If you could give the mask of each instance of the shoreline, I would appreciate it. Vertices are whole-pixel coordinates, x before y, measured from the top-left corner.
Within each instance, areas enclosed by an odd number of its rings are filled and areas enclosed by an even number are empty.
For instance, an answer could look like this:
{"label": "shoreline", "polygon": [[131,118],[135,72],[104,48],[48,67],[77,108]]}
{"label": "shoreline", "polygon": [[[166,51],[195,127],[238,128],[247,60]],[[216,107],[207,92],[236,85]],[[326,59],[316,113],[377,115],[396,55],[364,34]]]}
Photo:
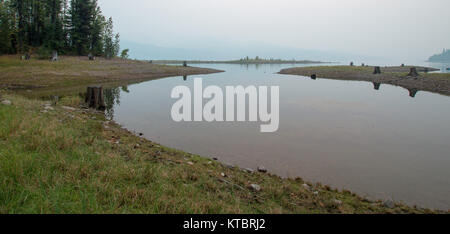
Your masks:
{"label": "shoreline", "polygon": [[[0,141],[4,157],[0,157],[1,164],[13,167],[6,170],[0,170],[0,175],[9,181],[11,171],[22,171],[24,165],[29,165],[27,176],[21,175],[18,183],[0,184],[0,188],[19,201],[33,194],[25,203],[0,203],[0,213],[10,213],[11,209],[16,213],[143,213],[229,213],[240,214],[244,213],[259,214],[339,214],[421,214],[444,213],[446,212],[410,206],[390,200],[371,200],[346,190],[341,190],[319,183],[311,183],[299,178],[283,178],[261,169],[240,168],[205,157],[166,147],[147,139],[139,133],[133,133],[113,121],[107,120],[103,113],[85,108],[80,97],[65,97],[55,105],[41,100],[33,100],[8,92],[2,98],[12,101],[10,105],[0,104],[0,121],[4,121],[6,129],[15,129],[6,142]],[[91,203],[98,204],[83,208],[78,198],[72,200],[73,189],[63,190],[58,188],[70,188],[79,187],[93,199]],[[42,126],[32,135],[23,135],[23,132],[33,131],[37,125]],[[46,182],[39,184],[33,183],[33,177]],[[59,203],[50,200],[55,197],[64,198]],[[68,202],[74,207],[56,206]],[[21,144],[28,145],[24,149],[14,147]],[[42,186],[54,188],[50,190],[41,190]],[[24,124],[18,124],[21,119],[26,120]],[[0,138],[4,137],[4,131],[0,131]],[[14,160],[14,165],[4,160]],[[156,191],[162,186],[166,188],[162,191]],[[66,155],[73,155],[69,161]],[[33,204],[42,200],[43,204]],[[101,201],[107,201],[103,206]],[[40,148],[47,149],[41,152]]]}
{"label": "shoreline", "polygon": [[[146,139],[141,134],[131,132],[112,121],[108,121],[103,113],[85,108],[81,97],[76,95],[63,97],[55,103],[25,97],[16,91],[0,91],[0,98],[8,104],[0,104],[0,120],[3,124],[0,128],[0,150],[2,165],[7,165],[0,169],[0,175],[7,180],[16,179],[17,183],[0,184],[2,191],[9,191],[8,197],[14,200],[6,203],[0,201],[0,213],[106,213],[117,212],[124,213],[268,213],[356,213],[360,214],[373,213],[436,213],[443,212],[409,206],[393,201],[371,200],[346,190],[340,190],[318,183],[310,183],[299,178],[283,178],[273,175],[262,169],[245,169],[225,164],[209,158],[166,147]],[[81,204],[79,197],[73,196],[80,190],[90,197],[92,204]],[[39,178],[44,184],[35,184],[33,178]],[[62,79],[57,79],[58,84],[67,84]],[[26,170],[27,174],[10,174]],[[74,88],[55,84],[53,87]],[[66,70],[75,65],[67,64]],[[64,203],[71,203],[67,208]],[[45,69],[45,74],[51,71]],[[44,80],[36,79],[39,83]]]}
{"label": "shoreline", "polygon": [[185,62],[188,64],[227,64],[248,65],[271,64],[332,64],[333,62],[312,61],[308,60],[269,60],[265,59],[257,60],[252,59],[250,60],[225,60],[221,61],[221,60],[216,61],[210,60],[153,60],[152,63],[157,64],[182,64]]}
{"label": "shoreline", "polygon": [[414,66],[396,67],[380,67],[381,71],[381,74],[373,74],[374,70],[374,67],[341,66],[340,66],[320,66],[315,67],[299,67],[283,69],[277,74],[292,75],[305,76],[313,78],[319,78],[341,80],[366,81],[374,83],[374,88],[378,90],[381,84],[386,84],[398,86],[405,88],[410,92],[410,96],[414,98],[418,91],[426,91],[440,94],[450,96],[450,74],[446,73],[425,73],[426,68],[430,72],[439,70],[438,69],[415,66],[419,74],[417,77],[408,76],[410,69]]}
{"label": "shoreline", "polygon": [[94,61],[89,61],[87,57],[60,56],[59,61],[55,62],[51,62],[47,60],[39,60],[33,59],[25,61],[21,61],[17,56],[0,56],[0,88],[6,88],[15,90],[66,89],[70,87],[94,85],[95,84],[129,84],[169,77],[219,73],[224,71],[213,69],[192,67],[174,66],[151,64],[147,62],[135,60],[112,59],[110,60],[99,58]]}

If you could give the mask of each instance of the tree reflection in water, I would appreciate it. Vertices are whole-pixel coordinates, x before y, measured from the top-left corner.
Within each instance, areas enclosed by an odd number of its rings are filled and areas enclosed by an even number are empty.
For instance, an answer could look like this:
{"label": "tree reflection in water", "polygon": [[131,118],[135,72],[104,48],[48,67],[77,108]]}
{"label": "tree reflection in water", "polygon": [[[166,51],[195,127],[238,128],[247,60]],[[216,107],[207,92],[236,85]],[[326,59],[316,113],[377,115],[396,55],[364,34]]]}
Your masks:
{"label": "tree reflection in water", "polygon": [[104,90],[104,96],[106,107],[106,117],[109,119],[113,119],[114,115],[114,108],[116,105],[120,105],[120,95],[121,91],[128,93],[129,93],[128,87],[126,86],[121,86],[123,87],[109,88]]}

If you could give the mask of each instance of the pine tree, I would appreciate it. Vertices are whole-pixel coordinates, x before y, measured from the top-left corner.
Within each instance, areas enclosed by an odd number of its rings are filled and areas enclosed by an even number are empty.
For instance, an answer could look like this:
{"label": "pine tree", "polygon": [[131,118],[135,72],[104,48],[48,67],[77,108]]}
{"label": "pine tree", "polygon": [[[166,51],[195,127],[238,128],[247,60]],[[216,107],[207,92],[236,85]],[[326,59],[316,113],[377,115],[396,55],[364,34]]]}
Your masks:
{"label": "pine tree", "polygon": [[71,5],[69,11],[69,28],[70,33],[71,45],[77,55],[87,55],[91,48],[92,31],[95,11],[96,7],[96,1],[88,0],[72,0]]}
{"label": "pine tree", "polygon": [[[108,47],[109,57],[115,57],[118,53],[119,36],[114,37],[112,25],[112,19],[108,23],[97,4],[97,0],[0,0],[0,53],[12,53],[45,52],[56,50],[60,53],[82,55],[86,55],[92,53],[97,56],[105,55]],[[106,25],[110,26],[106,31]],[[108,31],[108,37],[104,34]]]}
{"label": "pine tree", "polygon": [[13,22],[13,17],[11,16],[12,12],[9,5],[9,2],[5,1],[0,1],[0,54],[16,53],[15,52],[14,43],[13,41],[14,37],[13,35],[14,31]]}

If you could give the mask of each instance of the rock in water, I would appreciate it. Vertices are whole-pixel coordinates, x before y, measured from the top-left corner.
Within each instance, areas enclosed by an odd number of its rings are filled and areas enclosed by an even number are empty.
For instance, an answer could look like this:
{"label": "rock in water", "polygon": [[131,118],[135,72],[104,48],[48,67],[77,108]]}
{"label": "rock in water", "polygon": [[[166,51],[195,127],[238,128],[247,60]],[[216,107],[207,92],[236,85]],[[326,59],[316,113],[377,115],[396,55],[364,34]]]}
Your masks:
{"label": "rock in water", "polygon": [[267,173],[267,169],[262,166],[260,166],[257,168],[258,172],[265,173]]}

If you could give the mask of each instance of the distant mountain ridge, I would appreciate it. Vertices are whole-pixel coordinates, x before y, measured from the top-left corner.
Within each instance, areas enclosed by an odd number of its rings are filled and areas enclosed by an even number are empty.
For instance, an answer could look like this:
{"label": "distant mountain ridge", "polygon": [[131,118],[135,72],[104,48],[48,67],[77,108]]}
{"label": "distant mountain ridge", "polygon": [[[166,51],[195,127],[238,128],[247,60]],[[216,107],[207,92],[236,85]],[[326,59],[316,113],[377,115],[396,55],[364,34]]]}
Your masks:
{"label": "distant mountain ridge", "polygon": [[437,54],[430,57],[428,61],[431,62],[450,62],[450,50],[445,48],[441,54]]}
{"label": "distant mountain ridge", "polygon": [[125,40],[121,41],[121,48],[126,48],[130,49],[130,57],[135,59],[148,60],[233,60],[249,56],[253,58],[257,56],[264,58],[270,58],[288,60],[302,60],[321,61],[334,62],[345,61],[345,63],[352,61],[367,61],[370,57],[347,53],[304,49],[288,48],[273,46],[262,46],[248,47],[238,46],[234,47],[217,45],[219,46],[213,48],[209,47],[201,48],[185,48],[163,47],[150,44],[143,44]]}

